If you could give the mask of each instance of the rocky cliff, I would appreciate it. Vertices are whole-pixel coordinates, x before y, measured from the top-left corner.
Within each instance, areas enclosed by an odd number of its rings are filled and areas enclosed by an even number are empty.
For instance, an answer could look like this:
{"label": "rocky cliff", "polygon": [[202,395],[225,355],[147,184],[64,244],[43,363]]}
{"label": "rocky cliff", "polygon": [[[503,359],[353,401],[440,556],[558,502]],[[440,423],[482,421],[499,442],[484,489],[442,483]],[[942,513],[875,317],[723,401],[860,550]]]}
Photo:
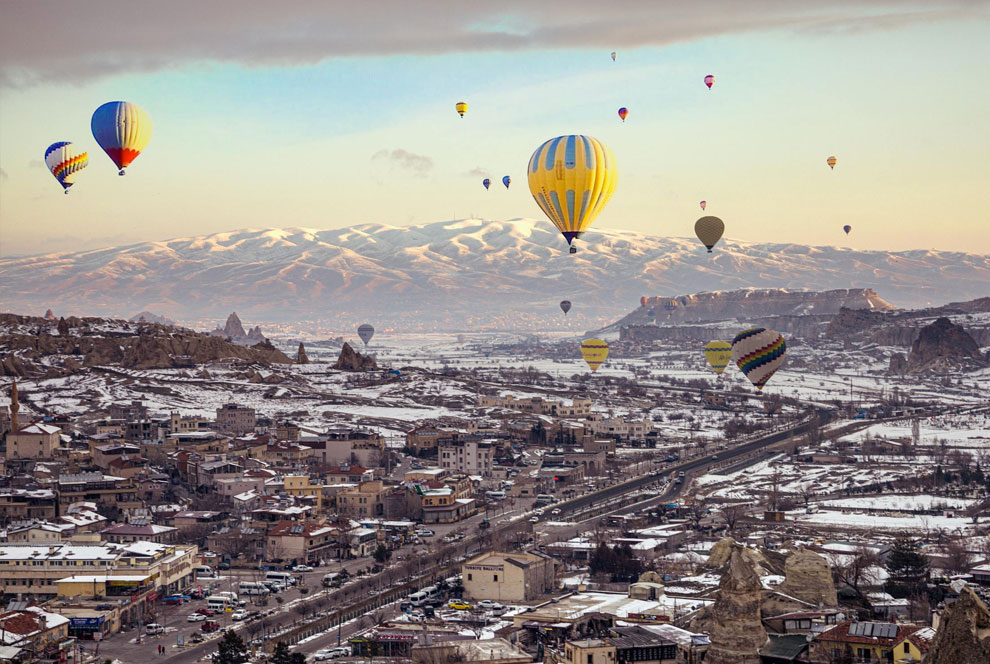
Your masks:
{"label": "rocky cliff", "polygon": [[127,320],[132,323],[155,323],[168,326],[174,326],[177,324],[172,319],[147,311],[142,311]]}
{"label": "rocky cliff", "polygon": [[824,336],[829,339],[886,346],[910,346],[917,340],[920,330],[939,317],[953,316],[957,324],[965,326],[967,332],[980,347],[990,345],[990,317],[979,315],[990,312],[990,298],[982,298],[974,301],[954,303],[940,307],[917,310],[905,310],[881,312],[864,310],[842,309],[830,321]]}
{"label": "rocky cliff", "polygon": [[953,370],[983,367],[987,365],[987,359],[982,355],[976,342],[962,327],[951,322],[948,318],[942,317],[920,330],[912,346],[904,368],[905,372],[914,374],[925,373],[945,373]]}
{"label": "rocky cliff", "polygon": [[941,617],[940,623],[927,656],[924,661],[928,664],[952,664],[990,662],[990,611],[985,603],[969,588],[962,588],[958,599],[946,607]]}
{"label": "rocky cliff", "polygon": [[368,355],[363,355],[355,351],[349,344],[345,342],[336,362],[332,368],[334,369],[353,372],[374,370],[378,368],[376,360],[372,357]]}
{"label": "rocky cliff", "polygon": [[183,367],[224,359],[236,359],[265,366],[275,363],[290,363],[289,358],[269,344],[252,347],[237,346],[222,339],[180,328],[150,323],[135,325],[115,319],[69,317],[56,322],[42,318],[0,313],[0,375],[44,375],[53,376],[70,374],[86,367],[107,365],[125,368],[148,369]]}
{"label": "rocky cliff", "polygon": [[223,328],[218,327],[211,331],[209,335],[229,340],[233,343],[244,345],[253,345],[267,340],[261,331],[260,326],[256,326],[248,331],[245,330],[241,321],[236,312],[232,312],[228,317]]}

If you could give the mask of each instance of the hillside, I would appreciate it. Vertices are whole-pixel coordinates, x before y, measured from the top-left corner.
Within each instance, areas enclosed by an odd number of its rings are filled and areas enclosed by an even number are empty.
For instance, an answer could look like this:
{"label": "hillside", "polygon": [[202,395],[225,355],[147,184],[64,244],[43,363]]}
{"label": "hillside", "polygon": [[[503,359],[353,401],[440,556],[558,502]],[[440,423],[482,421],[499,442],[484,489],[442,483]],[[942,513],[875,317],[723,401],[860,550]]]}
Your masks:
{"label": "hillside", "polygon": [[[938,251],[872,252],[841,248],[725,241],[710,255],[692,238],[667,238],[607,229],[589,233],[577,254],[569,255],[557,232],[548,223],[529,220],[487,221],[472,219],[400,227],[370,224],[335,230],[289,229],[246,230],[96,250],[0,259],[0,279],[5,285],[3,310],[43,310],[49,306],[61,314],[123,316],[138,310],[154,311],[177,320],[220,318],[233,310],[260,321],[315,320],[346,326],[368,319],[401,329],[541,328],[566,325],[578,331],[608,324],[634,307],[641,295],[661,296],[708,291],[768,288],[794,290],[872,289],[896,307],[913,307],[983,296],[990,291],[990,256]],[[562,298],[575,305],[565,321],[556,306]]]}

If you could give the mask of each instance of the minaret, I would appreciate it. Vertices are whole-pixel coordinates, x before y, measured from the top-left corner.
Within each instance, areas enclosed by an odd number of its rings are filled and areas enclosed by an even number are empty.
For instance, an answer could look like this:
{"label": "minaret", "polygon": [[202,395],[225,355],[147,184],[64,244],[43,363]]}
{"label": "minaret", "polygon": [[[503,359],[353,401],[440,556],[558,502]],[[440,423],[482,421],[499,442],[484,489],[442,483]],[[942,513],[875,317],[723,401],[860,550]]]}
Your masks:
{"label": "minaret", "polygon": [[18,414],[19,408],[18,391],[15,379],[12,383],[10,390],[10,396],[11,402],[9,407],[10,413],[11,431],[15,434],[19,432]]}

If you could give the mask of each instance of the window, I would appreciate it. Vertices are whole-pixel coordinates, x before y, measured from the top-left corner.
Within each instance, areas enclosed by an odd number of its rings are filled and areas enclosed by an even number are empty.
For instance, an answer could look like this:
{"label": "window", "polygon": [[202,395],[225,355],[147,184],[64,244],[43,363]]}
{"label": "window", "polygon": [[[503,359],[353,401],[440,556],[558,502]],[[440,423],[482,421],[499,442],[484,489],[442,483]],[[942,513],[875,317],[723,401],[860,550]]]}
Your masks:
{"label": "window", "polygon": [[473,576],[470,572],[468,575],[468,579],[469,581],[473,580]]}
{"label": "window", "polygon": [[494,582],[498,582],[498,575],[496,574],[493,575],[493,580]]}
{"label": "window", "polygon": [[588,654],[587,657],[587,664],[594,664],[593,654]]}
{"label": "window", "polygon": [[909,653],[909,644],[906,642],[905,641],[903,649],[905,654]]}
{"label": "window", "polygon": [[870,661],[872,657],[872,650],[867,648],[857,648],[857,657],[866,661]]}

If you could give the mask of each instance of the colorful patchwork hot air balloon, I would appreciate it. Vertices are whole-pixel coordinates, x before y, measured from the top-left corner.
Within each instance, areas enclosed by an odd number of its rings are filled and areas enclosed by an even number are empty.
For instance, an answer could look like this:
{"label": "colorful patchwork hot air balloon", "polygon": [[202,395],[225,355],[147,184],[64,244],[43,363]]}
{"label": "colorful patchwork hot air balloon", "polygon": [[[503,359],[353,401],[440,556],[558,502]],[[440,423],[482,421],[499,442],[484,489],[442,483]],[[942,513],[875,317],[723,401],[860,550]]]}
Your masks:
{"label": "colorful patchwork hot air balloon", "polygon": [[834,166],[836,165],[837,161],[836,157],[835,156],[831,156],[827,158],[827,164],[830,168],[834,170]]}
{"label": "colorful patchwork hot air balloon", "polygon": [[570,246],[570,254],[577,251],[571,243],[589,227],[605,206],[615,189],[618,179],[617,167],[613,153],[597,139],[581,135],[564,135],[545,141],[532,155],[527,170],[530,190],[538,205],[562,234]]}
{"label": "colorful patchwork hot air balloon", "polygon": [[613,62],[616,61],[617,53],[614,51],[612,51],[610,55],[611,59]]}
{"label": "colorful patchwork hot air balloon", "polygon": [[598,339],[588,339],[583,342],[581,346],[581,355],[588,365],[592,372],[596,372],[603,362],[604,363],[608,355],[608,346],[605,341]]}
{"label": "colorful patchwork hot air balloon", "polygon": [[490,178],[484,178],[482,183],[486,190],[489,189],[491,182]]}
{"label": "colorful patchwork hot air balloon", "polygon": [[704,354],[706,359],[716,374],[722,374],[732,357],[732,346],[729,342],[723,341],[712,341],[707,344],[704,349]]}
{"label": "colorful patchwork hot air balloon", "polygon": [[567,300],[561,301],[559,306],[566,316],[569,311],[572,307],[571,301]]}
{"label": "colorful patchwork hot air balloon", "polygon": [[723,235],[725,226],[723,221],[717,217],[713,216],[705,216],[697,220],[695,224],[695,232],[697,236],[706,247],[710,254],[714,246]]}
{"label": "colorful patchwork hot air balloon", "polygon": [[702,200],[699,204],[701,209],[704,211],[705,210],[707,205],[707,201],[706,200]]}
{"label": "colorful patchwork hot air balloon", "polygon": [[468,109],[468,103],[461,101],[455,104],[455,109],[461,118],[463,118]]}
{"label": "colorful patchwork hot air balloon", "polygon": [[752,328],[739,333],[734,338],[731,345],[731,351],[732,359],[757,389],[762,390],[766,383],[783,364],[786,354],[786,343],[782,335],[773,330],[762,328]]}
{"label": "colorful patchwork hot air balloon", "polygon": [[704,82],[709,89],[711,89],[714,83],[715,77],[715,76],[711,74],[704,76]]}
{"label": "colorful patchwork hot air balloon", "polygon": [[848,235],[851,231],[852,227],[848,224],[843,226],[844,233]]}
{"label": "colorful patchwork hot air balloon", "polygon": [[358,335],[364,343],[366,347],[375,333],[375,328],[371,325],[366,323],[359,326],[357,330]]}
{"label": "colorful patchwork hot air balloon", "polygon": [[618,109],[618,114],[622,121],[624,122],[629,113],[627,108],[626,107],[622,107]]}
{"label": "colorful patchwork hot air balloon", "polygon": [[510,185],[511,181],[510,175],[506,175],[502,178],[502,182],[504,186],[508,189]]}
{"label": "colorful patchwork hot air balloon", "polygon": [[94,113],[91,120],[91,127],[94,138],[120,170],[118,174],[124,176],[126,167],[147,147],[152,135],[152,122],[148,113],[134,103],[120,101],[113,101],[101,105]]}
{"label": "colorful patchwork hot air balloon", "polygon": [[71,142],[61,141],[52,144],[46,149],[44,159],[48,168],[67,194],[75,182],[76,174],[88,165],[88,153],[79,151]]}

